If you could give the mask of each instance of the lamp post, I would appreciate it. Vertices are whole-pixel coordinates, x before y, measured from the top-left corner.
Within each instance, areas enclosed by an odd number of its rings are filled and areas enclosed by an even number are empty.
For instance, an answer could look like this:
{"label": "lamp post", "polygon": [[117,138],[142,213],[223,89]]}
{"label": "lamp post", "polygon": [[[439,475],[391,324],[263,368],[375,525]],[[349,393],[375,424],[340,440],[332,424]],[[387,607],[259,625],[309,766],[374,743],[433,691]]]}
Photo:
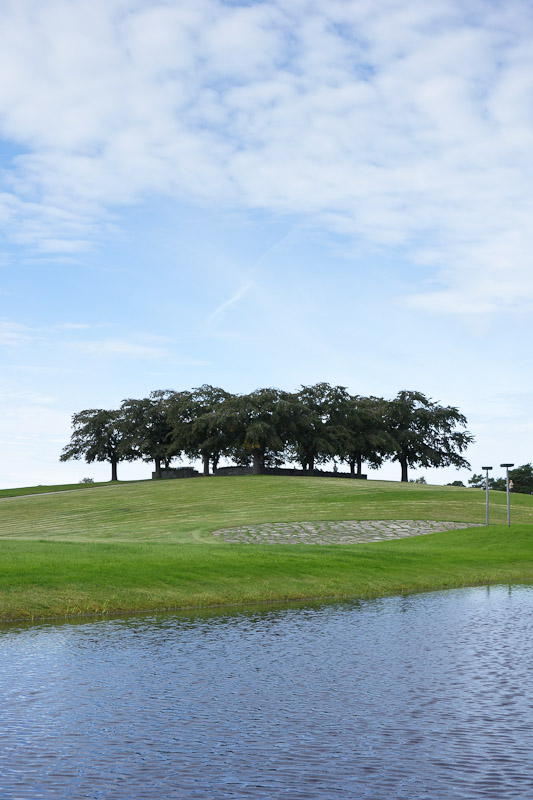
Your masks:
{"label": "lamp post", "polygon": [[510,507],[509,474],[509,468],[515,465],[511,463],[504,463],[499,465],[506,468],[506,483],[507,505],[507,522],[508,528],[510,525]]}
{"label": "lamp post", "polygon": [[486,492],[486,526],[489,526],[489,471],[492,470],[492,466],[485,466],[481,468],[486,472],[485,486]]}

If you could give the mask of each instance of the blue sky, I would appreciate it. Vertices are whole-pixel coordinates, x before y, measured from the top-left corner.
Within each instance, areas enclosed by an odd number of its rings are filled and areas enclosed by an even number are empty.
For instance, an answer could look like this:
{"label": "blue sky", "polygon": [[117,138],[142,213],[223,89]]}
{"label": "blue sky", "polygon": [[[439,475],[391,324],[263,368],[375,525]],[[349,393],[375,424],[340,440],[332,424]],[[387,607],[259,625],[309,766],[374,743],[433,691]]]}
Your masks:
{"label": "blue sky", "polygon": [[[153,0],[0,0],[0,225],[2,385],[0,487],[108,478],[108,466],[57,461],[70,437],[71,414],[89,407],[117,408],[123,398],[144,396],[154,389],[188,389],[208,382],[238,393],[269,385],[291,390],[320,380],[345,386],[354,393],[393,397],[400,389],[415,389],[463,412],[476,439],[468,454],[475,472],[484,464],[532,462],[531,332],[533,225],[533,10],[528,2],[385,0],[295,0],[252,2]],[[467,479],[469,472],[419,470],[430,481]],[[148,477],[149,465],[123,465],[119,477]],[[397,465],[388,465],[370,476],[397,479]]]}

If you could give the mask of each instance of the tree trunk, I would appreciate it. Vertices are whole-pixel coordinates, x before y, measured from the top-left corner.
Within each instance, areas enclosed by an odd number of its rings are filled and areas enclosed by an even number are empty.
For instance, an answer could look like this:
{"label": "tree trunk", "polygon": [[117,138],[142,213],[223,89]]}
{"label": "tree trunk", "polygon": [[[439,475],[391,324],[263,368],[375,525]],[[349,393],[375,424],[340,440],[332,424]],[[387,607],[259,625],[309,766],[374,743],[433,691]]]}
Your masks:
{"label": "tree trunk", "polygon": [[208,476],[209,474],[209,466],[210,458],[209,454],[204,454],[203,457],[203,472],[204,476]]}
{"label": "tree trunk", "polygon": [[401,482],[408,482],[408,468],[407,459],[405,458],[401,458],[400,457],[399,462],[401,466]]}
{"label": "tree trunk", "polygon": [[313,472],[314,468],[314,456],[311,456],[309,459],[308,464],[309,462],[309,471],[312,472]]}
{"label": "tree trunk", "polygon": [[157,479],[161,479],[161,460],[160,458],[156,458],[154,459],[155,467],[155,476]]}
{"label": "tree trunk", "polygon": [[117,468],[118,460],[116,459],[111,459],[111,466],[112,472],[111,481],[116,481],[118,480],[117,473]]}
{"label": "tree trunk", "polygon": [[261,472],[262,461],[261,452],[256,449],[253,454],[253,474],[260,474]]}
{"label": "tree trunk", "polygon": [[360,478],[362,474],[362,457],[359,455],[357,458],[357,477]]}

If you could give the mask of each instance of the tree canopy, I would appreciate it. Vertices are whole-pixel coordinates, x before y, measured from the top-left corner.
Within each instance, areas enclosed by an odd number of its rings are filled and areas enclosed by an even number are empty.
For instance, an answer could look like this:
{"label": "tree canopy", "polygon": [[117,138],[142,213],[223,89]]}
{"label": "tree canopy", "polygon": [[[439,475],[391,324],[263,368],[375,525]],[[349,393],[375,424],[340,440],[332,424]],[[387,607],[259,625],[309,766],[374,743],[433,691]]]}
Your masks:
{"label": "tree canopy", "polygon": [[[409,467],[470,466],[462,454],[474,438],[465,428],[466,420],[456,407],[440,405],[417,391],[402,391],[392,400],[348,394],[347,388],[322,382],[291,393],[276,388],[262,388],[248,394],[233,394],[221,388],[208,385],[185,391],[155,390],[146,398],[124,400],[118,410],[90,409],[74,415],[71,442],[62,450],[61,461],[83,458],[87,461],[109,461],[112,469],[112,480],[116,480],[118,461],[137,459],[154,462],[156,478],[160,476],[162,465],[168,467],[174,458],[202,459],[204,475],[216,470],[221,458],[232,459],[237,465],[252,464],[255,471],[293,461],[312,473],[316,466],[332,459],[348,464],[352,475],[361,475],[363,462],[374,469],[388,459],[399,462],[402,481],[407,481]],[[531,465],[516,475],[517,492],[529,485]]]}
{"label": "tree canopy", "polygon": [[117,481],[117,465],[122,460],[131,460],[136,457],[136,453],[124,432],[123,419],[120,412],[100,409],[91,409],[82,411],[72,416],[72,423],[74,430],[69,444],[64,448],[60,457],[61,461],[84,458],[88,463],[105,461],[111,463],[111,480]]}
{"label": "tree canopy", "polygon": [[174,451],[185,453],[189,458],[202,458],[204,475],[209,475],[210,462],[215,471],[221,457],[230,453],[232,441],[229,431],[226,415],[223,411],[224,403],[230,399],[230,395],[223,389],[203,384],[200,388],[174,395],[174,400],[170,405],[168,414],[172,430],[172,439]]}
{"label": "tree canopy", "polygon": [[274,466],[283,463],[289,435],[292,405],[289,393],[270,388],[256,390],[249,394],[231,398],[227,406],[234,423],[234,445],[232,454],[238,462],[247,463],[251,459],[255,473],[267,466]]}
{"label": "tree canopy", "polygon": [[451,466],[469,468],[469,462],[461,455],[473,441],[473,437],[469,432],[459,430],[467,425],[466,419],[456,407],[439,405],[417,391],[400,391],[394,400],[389,402],[386,414],[386,431],[390,437],[389,444],[391,458],[401,465],[401,481],[408,482],[408,467],[438,467]]}
{"label": "tree canopy", "polygon": [[345,401],[337,412],[334,421],[335,428],[340,445],[339,450],[340,459],[349,465],[351,474],[362,475],[362,462],[366,462],[373,468],[377,468],[382,464],[390,449],[390,440],[385,423],[387,404],[383,398],[354,396],[347,395]]}
{"label": "tree canopy", "polygon": [[288,397],[292,405],[289,438],[290,446],[294,459],[300,463],[303,469],[313,470],[315,466],[339,454],[341,434],[338,428],[343,408],[349,398],[344,387],[332,387],[327,383],[322,382],[311,386],[302,386],[299,392]]}
{"label": "tree canopy", "polygon": [[161,463],[168,465],[173,457],[180,451],[173,447],[172,433],[173,432],[168,413],[169,409],[176,400],[176,396],[173,391],[153,391],[148,398],[140,399],[125,399],[121,405],[120,424],[124,437],[132,451],[144,461],[154,461],[156,476],[161,477]]}
{"label": "tree canopy", "polygon": [[[514,493],[533,494],[533,465],[530,463],[509,470],[510,487]],[[506,479],[503,477],[494,478],[489,476],[488,485],[490,490],[502,491],[506,491]],[[473,474],[467,483],[473,488],[486,489],[486,476],[482,474]]]}

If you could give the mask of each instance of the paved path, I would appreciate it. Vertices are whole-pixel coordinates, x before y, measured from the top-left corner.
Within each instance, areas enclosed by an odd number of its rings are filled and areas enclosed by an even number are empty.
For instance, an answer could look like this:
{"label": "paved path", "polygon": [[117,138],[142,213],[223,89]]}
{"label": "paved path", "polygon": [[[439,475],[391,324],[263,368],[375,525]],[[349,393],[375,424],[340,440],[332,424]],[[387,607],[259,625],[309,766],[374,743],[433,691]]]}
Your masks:
{"label": "paved path", "polygon": [[213,535],[227,542],[281,544],[303,543],[308,544],[351,544],[395,539],[432,533],[480,526],[480,524],[443,521],[383,520],[359,521],[317,522],[281,523],[267,523],[259,525],[220,529],[213,532]]}

